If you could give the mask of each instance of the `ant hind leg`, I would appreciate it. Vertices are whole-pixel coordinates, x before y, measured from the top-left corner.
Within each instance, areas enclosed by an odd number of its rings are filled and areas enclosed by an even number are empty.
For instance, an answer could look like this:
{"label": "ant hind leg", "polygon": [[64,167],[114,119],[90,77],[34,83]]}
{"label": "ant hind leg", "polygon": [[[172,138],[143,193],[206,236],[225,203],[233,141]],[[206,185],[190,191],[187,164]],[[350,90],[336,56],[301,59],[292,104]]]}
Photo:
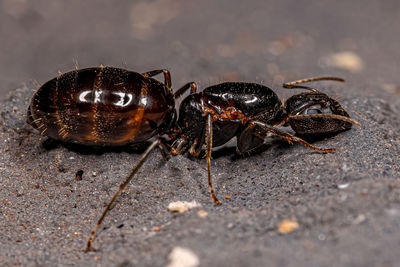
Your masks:
{"label": "ant hind leg", "polygon": [[154,148],[158,146],[158,147],[162,144],[162,140],[160,139],[156,139],[146,150],[142,155],[140,159],[136,164],[129,175],[122,184],[120,184],[119,188],[114,195],[103,212],[96,225],[93,229],[87,243],[86,252],[94,250],[92,246],[94,240],[96,236],[96,234],[102,223],[104,219],[107,214],[111,209],[117,197],[122,193],[125,188],[130,182],[134,176],[140,168],[146,161],[149,155],[154,149]]}
{"label": "ant hind leg", "polygon": [[161,73],[163,73],[164,77],[164,82],[167,87],[172,91],[172,85],[170,71],[166,69],[161,69],[157,70],[149,71],[141,74],[146,77],[152,77],[157,75]]}
{"label": "ant hind leg", "polygon": [[210,194],[216,205],[222,204],[221,203],[221,202],[217,197],[214,190],[212,183],[211,176],[211,161],[212,141],[212,118],[210,114],[208,114],[206,124],[206,155],[208,175],[208,180],[209,184]]}
{"label": "ant hind leg", "polygon": [[191,94],[196,93],[198,88],[198,86],[196,82],[190,82],[184,85],[174,93],[174,98],[176,99],[183,95],[186,91],[190,89]]}

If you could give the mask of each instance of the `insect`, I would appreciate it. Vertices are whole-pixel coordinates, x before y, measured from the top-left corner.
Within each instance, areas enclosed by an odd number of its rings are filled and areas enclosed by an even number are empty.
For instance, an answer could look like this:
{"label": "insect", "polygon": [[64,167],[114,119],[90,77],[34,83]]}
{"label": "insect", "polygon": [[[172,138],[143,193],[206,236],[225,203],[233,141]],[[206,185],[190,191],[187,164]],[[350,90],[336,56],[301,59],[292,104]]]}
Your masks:
{"label": "insect", "polygon": [[[205,144],[210,194],[215,204],[220,204],[213,187],[211,176],[211,152],[213,147],[221,146],[237,136],[237,152],[241,154],[249,152],[262,145],[265,138],[272,135],[279,136],[291,143],[296,142],[322,153],[333,153],[335,149],[317,147],[296,136],[281,129],[281,126],[290,126],[298,134],[315,134],[334,133],[351,128],[353,124],[358,125],[340,105],[337,101],[310,87],[299,85],[303,83],[321,80],[329,80],[344,81],[340,78],[330,77],[309,78],[284,84],[286,88],[305,89],[309,91],[290,97],[284,104],[270,88],[256,83],[228,82],[208,87],[204,91],[197,93],[197,83],[189,82],[173,93],[171,84],[170,71],[163,69],[146,72],[141,74],[123,69],[102,66],[95,68],[90,68],[72,71],[61,75],[47,82],[36,92],[28,109],[28,123],[43,135],[64,142],[100,146],[120,146],[133,143],[141,143],[152,138],[155,139],[144,152],[130,173],[109,202],[91,233],[85,251],[93,251],[92,245],[99,227],[116,199],[126,187],[154,149],[158,147],[164,156],[182,154],[186,152],[197,157]],[[189,89],[191,93],[181,102],[178,117],[174,101]],[[164,83],[151,77],[163,73]],[[168,142],[161,138],[162,134],[169,137]]]}

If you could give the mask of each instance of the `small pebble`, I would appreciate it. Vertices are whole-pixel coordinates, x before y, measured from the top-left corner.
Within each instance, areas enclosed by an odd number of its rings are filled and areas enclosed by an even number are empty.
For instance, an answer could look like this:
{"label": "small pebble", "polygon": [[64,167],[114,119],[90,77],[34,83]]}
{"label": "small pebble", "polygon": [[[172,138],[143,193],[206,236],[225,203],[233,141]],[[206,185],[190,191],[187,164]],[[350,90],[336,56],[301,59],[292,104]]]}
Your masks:
{"label": "small pebble", "polygon": [[198,213],[197,213],[200,218],[204,218],[208,216],[208,213],[204,210],[199,210]]}
{"label": "small pebble", "polygon": [[199,257],[191,250],[187,248],[179,247],[174,247],[169,256],[170,263],[166,266],[169,267],[195,267],[199,265],[200,261],[199,262]]}
{"label": "small pebble", "polygon": [[278,229],[279,233],[284,234],[288,234],[290,233],[299,227],[299,224],[294,220],[284,220],[279,224]]}
{"label": "small pebble", "polygon": [[340,189],[344,189],[348,187],[349,185],[349,183],[345,183],[347,184],[342,184],[338,185],[339,190]]}
{"label": "small pebble", "polygon": [[360,224],[366,220],[366,216],[363,214],[359,214],[353,221],[352,223],[355,224]]}
{"label": "small pebble", "polygon": [[195,201],[190,202],[184,201],[176,201],[178,202],[173,202],[169,203],[168,208],[169,211],[173,212],[177,212],[182,213],[188,211],[188,210],[194,208],[202,206]]}
{"label": "small pebble", "polygon": [[364,63],[360,56],[356,54],[353,52],[348,51],[344,51],[342,52],[334,53],[322,58],[320,61],[321,66],[335,67],[349,71],[354,73],[362,71],[364,67]]}

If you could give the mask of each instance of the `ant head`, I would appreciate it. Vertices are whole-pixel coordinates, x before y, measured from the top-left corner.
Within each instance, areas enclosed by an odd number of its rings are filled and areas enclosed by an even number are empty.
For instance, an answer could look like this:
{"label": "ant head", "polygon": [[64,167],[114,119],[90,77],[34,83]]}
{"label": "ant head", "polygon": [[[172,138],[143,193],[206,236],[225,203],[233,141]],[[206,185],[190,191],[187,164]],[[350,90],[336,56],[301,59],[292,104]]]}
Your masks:
{"label": "ant head", "polygon": [[325,94],[320,92],[308,92],[294,95],[287,99],[285,103],[285,108],[288,115],[318,114],[338,114],[344,116],[350,116],[343,109],[337,110],[337,107],[340,106],[337,101],[331,98]]}
{"label": "ant head", "polygon": [[338,132],[344,130],[350,129],[353,123],[349,115],[341,106],[338,102],[325,94],[320,92],[310,92],[308,93],[303,93],[292,96],[286,101],[285,106],[288,118],[288,122],[293,129],[298,134],[321,134]]}
{"label": "ant head", "polygon": [[305,86],[296,85],[300,83],[321,80],[328,80],[343,81],[342,79],[333,77],[322,77],[320,78],[312,78],[293,82],[284,84],[284,88],[296,88],[309,90],[309,92],[300,93],[289,98],[285,104],[285,108],[287,115],[287,122],[297,134],[315,135],[338,132],[352,128],[352,124],[360,125],[359,123],[351,119],[349,115],[341,106],[337,101],[325,94],[313,88]]}

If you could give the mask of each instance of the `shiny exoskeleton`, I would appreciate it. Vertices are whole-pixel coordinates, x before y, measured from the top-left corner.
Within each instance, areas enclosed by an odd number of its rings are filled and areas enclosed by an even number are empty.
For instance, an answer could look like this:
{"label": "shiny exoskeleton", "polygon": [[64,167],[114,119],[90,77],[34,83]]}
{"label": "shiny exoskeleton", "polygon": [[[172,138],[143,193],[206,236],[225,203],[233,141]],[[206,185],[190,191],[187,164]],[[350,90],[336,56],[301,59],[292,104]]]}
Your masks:
{"label": "shiny exoskeleton", "polygon": [[[101,146],[117,146],[145,141],[153,137],[155,139],[142,155],[140,159],[108,204],[92,232],[86,250],[91,252],[95,235],[107,213],[118,196],[124,189],[155,147],[159,147],[162,153],[176,155],[187,152],[197,157],[205,144],[210,194],[215,203],[220,204],[212,186],[211,175],[211,155],[212,147],[220,146],[237,136],[237,152],[241,154],[249,152],[263,144],[265,138],[272,135],[280,136],[290,142],[298,142],[312,149],[328,154],[335,150],[317,147],[292,134],[282,130],[280,126],[290,126],[297,134],[315,134],[334,133],[351,128],[353,124],[360,125],[351,118],[338,102],[315,89],[297,84],[319,80],[331,80],[344,81],[340,78],[330,77],[311,78],[284,84],[285,88],[302,88],[310,91],[292,96],[284,104],[270,88],[256,83],[233,82],[223,83],[209,87],[197,94],[197,83],[189,82],[173,94],[169,70],[156,70],[141,74],[118,68],[100,67],[71,71],[47,82],[36,92],[28,109],[28,123],[40,131],[42,135],[65,142]],[[190,89],[191,93],[181,102],[178,119],[174,100]],[[168,135],[171,143],[170,150],[166,147],[165,140],[158,137],[164,134]],[[150,77],[161,73],[164,75],[164,84]]]}
{"label": "shiny exoskeleton", "polygon": [[170,128],[169,124],[173,122],[176,115],[174,97],[167,82],[166,85],[149,77],[163,71],[159,71],[142,74],[115,68],[101,67],[103,68],[90,68],[69,72],[47,82],[36,92],[28,111],[28,123],[45,135],[61,141],[88,145],[105,145],[116,146],[145,141],[156,135],[161,134]]}

